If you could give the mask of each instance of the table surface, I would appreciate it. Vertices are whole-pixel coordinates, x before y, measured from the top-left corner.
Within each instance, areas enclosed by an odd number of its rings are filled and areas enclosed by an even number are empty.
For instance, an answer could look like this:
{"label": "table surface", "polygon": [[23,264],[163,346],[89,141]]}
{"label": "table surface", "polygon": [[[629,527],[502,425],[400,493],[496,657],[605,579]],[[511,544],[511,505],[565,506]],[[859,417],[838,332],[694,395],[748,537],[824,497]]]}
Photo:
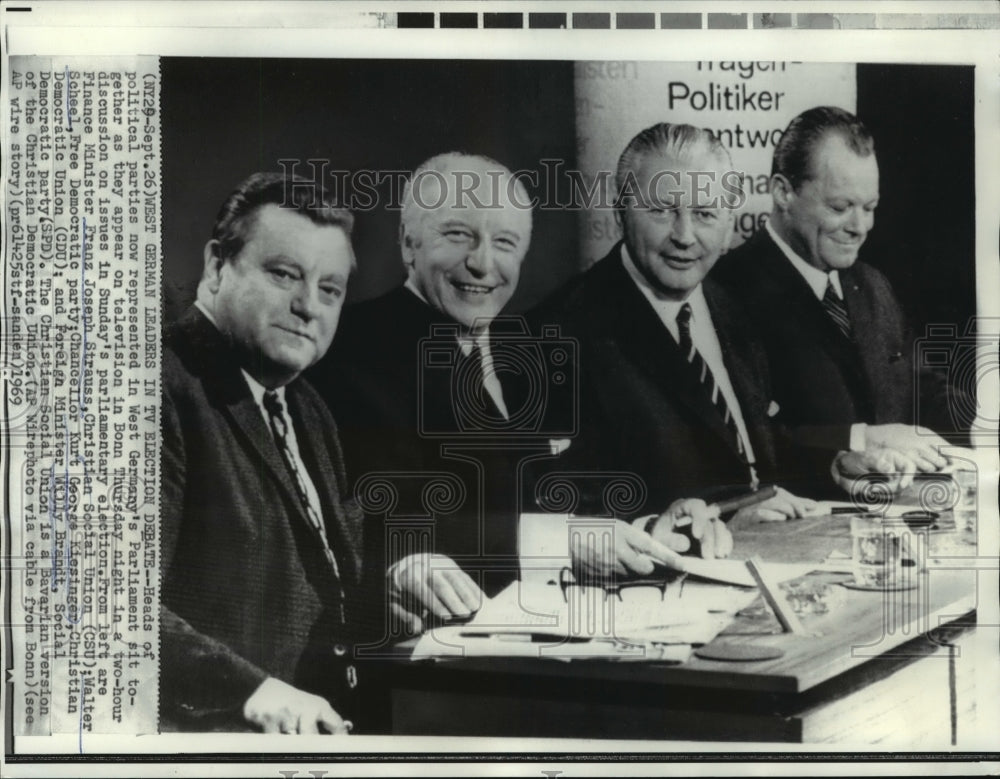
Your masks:
{"label": "table surface", "polygon": [[[828,582],[832,599],[830,613],[800,617],[807,634],[782,633],[774,616],[760,605],[743,610],[715,641],[781,648],[784,654],[776,659],[760,661],[717,661],[693,657],[685,663],[584,661],[564,662],[549,659],[489,657],[432,661],[438,669],[464,673],[515,674],[519,676],[570,677],[705,688],[723,688],[747,692],[802,693],[877,656],[892,656],[892,650],[936,627],[955,620],[976,609],[976,571],[933,567],[920,572],[910,569],[916,588],[891,592],[854,590],[837,583],[851,580],[850,574],[814,573]],[[734,527],[735,557],[745,559],[755,556],[765,561],[796,562],[822,562],[832,551],[850,555],[849,515],[836,515]],[[954,544],[956,533],[922,533],[932,555],[943,544]],[[972,546],[958,553],[972,557]]]}

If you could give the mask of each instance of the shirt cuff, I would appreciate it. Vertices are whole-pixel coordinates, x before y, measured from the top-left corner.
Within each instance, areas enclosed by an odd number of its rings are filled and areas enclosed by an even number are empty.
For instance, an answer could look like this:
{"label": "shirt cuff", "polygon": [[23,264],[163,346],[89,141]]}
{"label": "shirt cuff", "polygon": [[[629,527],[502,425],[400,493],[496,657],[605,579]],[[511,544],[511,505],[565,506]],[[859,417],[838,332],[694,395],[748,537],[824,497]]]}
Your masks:
{"label": "shirt cuff", "polygon": [[850,431],[849,446],[850,451],[857,452],[863,452],[866,448],[866,433],[867,423],[856,423],[851,425]]}

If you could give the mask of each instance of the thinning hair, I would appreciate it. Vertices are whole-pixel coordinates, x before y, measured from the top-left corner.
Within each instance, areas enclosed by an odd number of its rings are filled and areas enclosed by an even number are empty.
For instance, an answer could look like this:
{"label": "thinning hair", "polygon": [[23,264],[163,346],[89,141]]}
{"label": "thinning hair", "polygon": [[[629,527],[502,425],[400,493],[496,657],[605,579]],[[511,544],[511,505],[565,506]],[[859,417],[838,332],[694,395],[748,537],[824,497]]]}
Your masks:
{"label": "thinning hair", "polygon": [[615,204],[617,209],[623,206],[622,198],[627,189],[627,178],[635,175],[639,157],[647,154],[665,154],[677,159],[687,159],[700,151],[707,152],[715,156],[722,162],[732,168],[732,161],[728,150],[710,130],[690,125],[661,122],[642,130],[631,139],[619,157],[615,178],[617,193]]}
{"label": "thinning hair", "polygon": [[785,177],[796,191],[804,182],[816,177],[812,162],[813,150],[828,134],[835,134],[843,139],[849,148],[857,155],[866,157],[874,153],[874,140],[870,132],[858,118],[846,110],[836,107],[822,106],[810,109],[796,116],[788,125],[777,144],[773,155],[771,175],[779,174]]}
{"label": "thinning hair", "polygon": [[[224,261],[238,255],[246,243],[255,220],[255,215],[261,207],[271,204],[290,209],[308,218],[316,225],[340,227],[349,237],[353,228],[354,216],[349,210],[333,201],[323,188],[321,183],[276,172],[258,172],[251,175],[237,186],[226,199],[219,211],[212,232],[212,239],[217,242],[219,257]],[[352,271],[355,263],[352,257]]]}
{"label": "thinning hair", "polygon": [[[470,162],[474,163],[490,171],[499,173],[501,179],[514,179],[514,185],[527,200],[527,192],[523,185],[504,164],[488,156],[457,151],[451,151],[433,156],[420,164],[405,184],[403,189],[399,236],[401,243],[409,231],[421,219],[428,209],[414,193],[414,183],[420,188],[420,182],[432,173],[444,181],[447,196],[447,174],[457,174],[466,171]],[[458,192],[458,175],[454,183]],[[499,203],[490,205],[497,207]]]}

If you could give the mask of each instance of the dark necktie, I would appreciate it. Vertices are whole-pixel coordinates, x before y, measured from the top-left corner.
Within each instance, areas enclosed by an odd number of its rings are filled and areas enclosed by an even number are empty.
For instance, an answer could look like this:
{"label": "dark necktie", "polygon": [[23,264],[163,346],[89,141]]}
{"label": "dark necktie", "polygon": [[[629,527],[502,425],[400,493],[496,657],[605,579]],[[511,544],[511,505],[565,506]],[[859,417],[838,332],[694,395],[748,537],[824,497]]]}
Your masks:
{"label": "dark necktie", "polygon": [[[316,507],[310,499],[305,480],[290,449],[289,434],[281,400],[274,391],[266,391],[263,398],[263,405],[268,414],[271,430],[287,470],[296,489],[297,494],[313,532],[321,542],[323,553],[340,585],[339,567],[328,541],[325,527]],[[344,592],[341,584],[339,588],[339,608],[341,621],[344,622]]]}
{"label": "dark necktie", "polygon": [[846,306],[837,294],[833,286],[832,282],[829,278],[822,301],[823,307],[845,337],[849,339],[853,339],[852,330]]}
{"label": "dark necktie", "polygon": [[734,439],[738,452],[745,462],[748,462],[747,454],[734,417],[712,372],[704,358],[694,346],[691,333],[692,310],[690,304],[684,302],[677,316],[680,347],[688,362],[694,370],[713,405],[720,415],[727,429]]}
{"label": "dark necktie", "polygon": [[464,356],[461,363],[460,382],[460,390],[463,394],[461,399],[467,410],[473,411],[472,416],[487,430],[503,420],[503,416],[485,385],[485,375],[483,355],[478,341],[472,341],[470,353]]}

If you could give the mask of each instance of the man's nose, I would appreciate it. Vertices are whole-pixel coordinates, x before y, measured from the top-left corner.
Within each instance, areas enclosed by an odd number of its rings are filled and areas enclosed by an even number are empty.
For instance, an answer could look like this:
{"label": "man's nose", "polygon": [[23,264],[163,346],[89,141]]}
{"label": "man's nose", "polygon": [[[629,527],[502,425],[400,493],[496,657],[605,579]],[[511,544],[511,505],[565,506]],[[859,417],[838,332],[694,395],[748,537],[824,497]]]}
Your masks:
{"label": "man's nose", "polygon": [[316,316],[319,304],[319,289],[303,281],[298,284],[291,301],[291,310],[297,316],[305,320],[310,320]]}
{"label": "man's nose", "polygon": [[851,208],[847,224],[847,228],[852,234],[864,236],[871,228],[874,220],[874,215],[870,212],[866,211],[862,208]]}
{"label": "man's nose", "polygon": [[672,242],[677,245],[684,248],[692,246],[695,242],[692,219],[690,214],[686,208],[679,208],[675,211],[675,215],[671,230],[670,237]]}
{"label": "man's nose", "polygon": [[473,273],[478,276],[484,276],[488,274],[492,267],[493,263],[492,248],[488,241],[480,239],[469,249],[465,263],[467,268]]}

